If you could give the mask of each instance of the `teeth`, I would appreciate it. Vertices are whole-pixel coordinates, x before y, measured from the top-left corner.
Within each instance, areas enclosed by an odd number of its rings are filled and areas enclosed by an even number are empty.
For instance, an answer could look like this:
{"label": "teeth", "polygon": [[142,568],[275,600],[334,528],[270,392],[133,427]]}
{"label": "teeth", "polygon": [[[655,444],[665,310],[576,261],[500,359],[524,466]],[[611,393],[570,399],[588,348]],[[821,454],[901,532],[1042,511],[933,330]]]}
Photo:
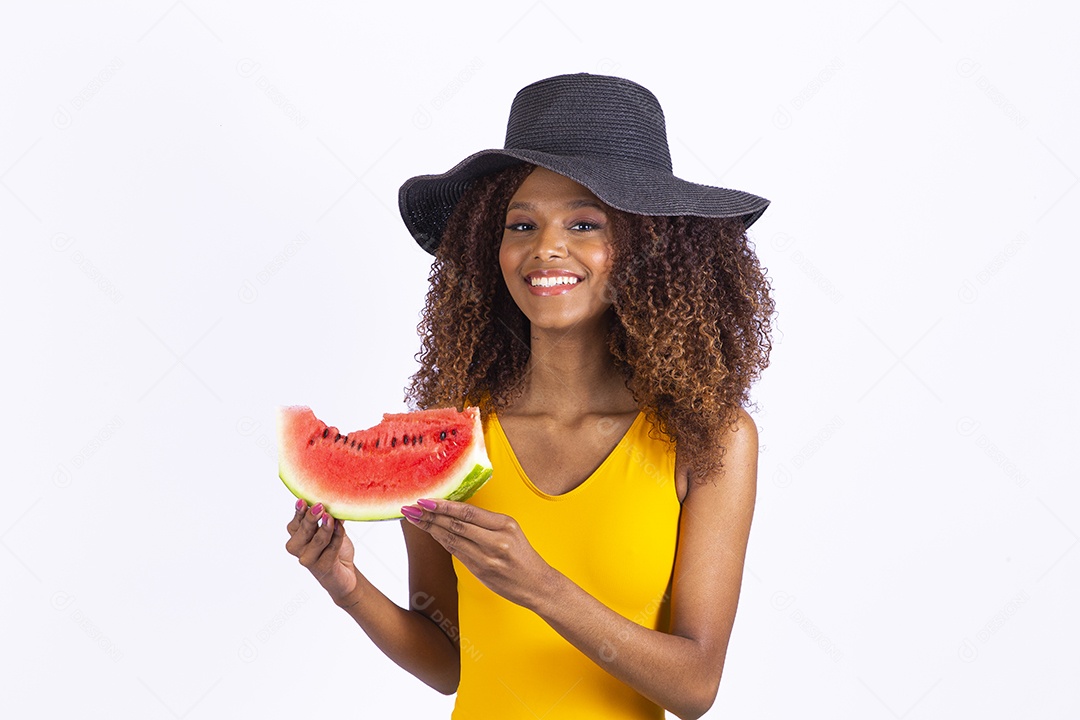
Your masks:
{"label": "teeth", "polygon": [[578,282],[577,277],[567,276],[555,276],[553,277],[535,277],[530,279],[531,284],[534,288],[538,286],[545,287],[549,287],[567,284],[572,285]]}

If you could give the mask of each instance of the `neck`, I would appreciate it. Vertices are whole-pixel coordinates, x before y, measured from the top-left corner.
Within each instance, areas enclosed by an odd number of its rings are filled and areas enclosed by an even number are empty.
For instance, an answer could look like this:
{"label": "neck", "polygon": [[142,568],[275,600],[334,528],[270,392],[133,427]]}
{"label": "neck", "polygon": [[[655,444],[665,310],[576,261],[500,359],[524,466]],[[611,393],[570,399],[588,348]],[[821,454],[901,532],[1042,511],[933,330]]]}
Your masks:
{"label": "neck", "polygon": [[607,320],[588,328],[577,327],[567,331],[544,330],[532,327],[530,331],[530,358],[524,381],[524,391],[515,404],[515,411],[524,414],[540,414],[572,419],[588,413],[625,412],[636,407],[632,394],[625,385],[607,345]]}

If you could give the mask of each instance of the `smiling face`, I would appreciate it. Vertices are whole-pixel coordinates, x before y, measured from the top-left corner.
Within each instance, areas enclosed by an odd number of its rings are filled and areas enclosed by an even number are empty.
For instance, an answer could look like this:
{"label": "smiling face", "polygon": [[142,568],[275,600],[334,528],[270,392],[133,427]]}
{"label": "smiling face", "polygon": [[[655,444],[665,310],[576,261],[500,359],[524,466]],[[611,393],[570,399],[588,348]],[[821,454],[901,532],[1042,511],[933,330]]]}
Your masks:
{"label": "smiling face", "polygon": [[509,202],[499,259],[504,279],[513,299],[535,328],[568,330],[584,322],[596,321],[611,306],[607,286],[612,264],[610,219],[605,205],[588,189],[564,176],[538,166],[522,183]]}

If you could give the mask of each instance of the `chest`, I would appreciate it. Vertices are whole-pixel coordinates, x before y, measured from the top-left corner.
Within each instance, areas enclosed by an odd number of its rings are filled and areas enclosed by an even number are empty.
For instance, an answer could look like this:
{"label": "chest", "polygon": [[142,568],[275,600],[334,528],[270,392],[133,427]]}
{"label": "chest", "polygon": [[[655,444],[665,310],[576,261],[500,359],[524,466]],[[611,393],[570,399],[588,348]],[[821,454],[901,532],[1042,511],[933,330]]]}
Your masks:
{"label": "chest", "polygon": [[575,425],[562,425],[543,418],[524,416],[499,416],[499,423],[523,471],[536,488],[549,495],[562,495],[579,486],[601,466],[627,433],[637,416],[637,412],[615,415],[590,417]]}
{"label": "chest", "polygon": [[[494,476],[469,502],[484,509],[514,517],[533,548],[549,563],[607,606],[647,627],[665,627],[662,611],[676,551],[682,507],[673,487],[678,459],[667,441],[649,435],[650,426],[645,416],[632,413],[606,423],[588,422],[559,430],[543,423],[517,422],[518,418],[501,415],[485,432]],[[498,627],[511,627],[514,623],[498,614],[514,604],[498,601],[498,595],[470,582],[471,575],[457,568],[462,608],[488,598],[476,615]]]}

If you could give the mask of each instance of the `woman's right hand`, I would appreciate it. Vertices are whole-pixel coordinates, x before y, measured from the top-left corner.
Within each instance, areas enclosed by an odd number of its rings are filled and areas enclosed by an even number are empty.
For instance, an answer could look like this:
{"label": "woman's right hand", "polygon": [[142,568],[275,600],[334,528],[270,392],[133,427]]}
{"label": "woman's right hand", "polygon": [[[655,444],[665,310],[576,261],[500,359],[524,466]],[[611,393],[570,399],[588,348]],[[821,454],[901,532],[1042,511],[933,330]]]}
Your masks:
{"label": "woman's right hand", "polygon": [[358,572],[354,564],[354,546],[344,531],[344,525],[325,512],[320,502],[309,510],[304,500],[298,500],[293,518],[287,526],[290,537],[286,544],[286,550],[298,559],[301,565],[307,568],[338,605],[344,607],[355,604],[355,600],[349,597],[360,585]]}

